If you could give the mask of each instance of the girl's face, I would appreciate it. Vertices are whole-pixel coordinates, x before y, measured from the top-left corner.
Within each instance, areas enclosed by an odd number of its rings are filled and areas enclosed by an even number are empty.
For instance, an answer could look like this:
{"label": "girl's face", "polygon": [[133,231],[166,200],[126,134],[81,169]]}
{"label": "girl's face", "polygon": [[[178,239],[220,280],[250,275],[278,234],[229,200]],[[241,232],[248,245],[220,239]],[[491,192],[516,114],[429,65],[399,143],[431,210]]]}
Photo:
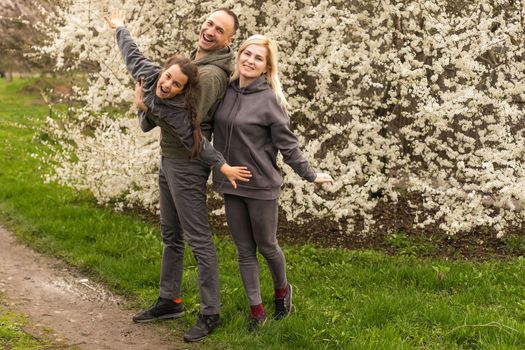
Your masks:
{"label": "girl's face", "polygon": [[161,99],[168,99],[173,97],[179,94],[183,91],[188,79],[187,75],[183,74],[178,64],[174,64],[164,71],[161,75],[158,81],[156,89],[156,95]]}
{"label": "girl's face", "polygon": [[268,51],[266,47],[261,45],[251,44],[244,49],[240,55],[238,61],[240,77],[246,85],[255,80],[261,75],[266,73],[267,69],[267,59]]}

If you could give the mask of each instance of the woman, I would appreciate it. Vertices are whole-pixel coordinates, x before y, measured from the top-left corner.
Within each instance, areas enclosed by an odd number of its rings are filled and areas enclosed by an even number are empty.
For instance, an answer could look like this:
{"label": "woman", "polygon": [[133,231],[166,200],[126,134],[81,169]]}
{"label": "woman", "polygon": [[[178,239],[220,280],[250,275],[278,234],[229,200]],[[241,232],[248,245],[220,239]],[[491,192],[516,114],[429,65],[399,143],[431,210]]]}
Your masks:
{"label": "woman", "polygon": [[292,306],[292,286],[287,282],[285,258],[276,238],[278,207],[278,199],[283,179],[276,163],[277,154],[280,150],[284,160],[298,175],[311,182],[320,183],[333,183],[332,177],[327,174],[314,172],[300,151],[298,140],[289,127],[289,120],[286,110],[287,105],[278,76],[276,44],[266,36],[254,35],[244,42],[237,53],[235,70],[225,95],[214,116],[215,148],[221,151],[227,161],[246,165],[253,175],[248,184],[240,183],[236,190],[220,173],[214,171],[213,180],[214,189],[224,194],[226,217],[230,232],[237,247],[238,259],[241,277],[250,307],[249,330],[253,330],[265,322],[266,317],[260,293],[259,276],[259,267],[256,255],[257,248],[268,264],[272,277],[275,291],[274,298],[275,309],[274,318],[278,320],[289,314]]}
{"label": "woman", "polygon": [[[188,241],[197,262],[199,273],[200,304],[201,314],[195,326],[186,332],[183,338],[187,341],[198,341],[219,325],[219,293],[217,256],[208,223],[207,211],[205,207],[205,185],[210,166],[224,174],[230,182],[231,186],[236,187],[236,180],[248,181],[251,173],[244,167],[232,167],[225,163],[223,156],[210,145],[207,139],[202,137],[196,109],[196,91],[198,91],[198,73],[196,65],[189,59],[179,56],[169,58],[163,68],[154,64],[142,55],[126,29],[118,12],[114,9],[110,18],[104,17],[112,29],[116,29],[117,41],[127,67],[134,79],[143,82],[138,100],[142,100],[141,107],[147,109],[149,113],[141,115],[140,126],[146,132],[159,125],[161,132],[161,163],[159,169],[160,211],[161,231],[164,245],[161,272],[160,295],[156,302],[148,309],[134,316],[132,321],[140,323],[163,319],[181,317],[184,313],[181,297],[184,249],[184,239]],[[181,141],[191,152],[191,160],[179,151]],[[204,162],[208,167],[202,166]]]}

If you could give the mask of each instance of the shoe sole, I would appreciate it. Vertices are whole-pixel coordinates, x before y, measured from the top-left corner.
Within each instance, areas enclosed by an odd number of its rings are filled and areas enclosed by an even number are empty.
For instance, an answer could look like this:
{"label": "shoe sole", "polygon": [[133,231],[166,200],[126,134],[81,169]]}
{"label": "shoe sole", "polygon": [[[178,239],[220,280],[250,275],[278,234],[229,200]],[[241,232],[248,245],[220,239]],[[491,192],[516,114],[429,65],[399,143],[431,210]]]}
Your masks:
{"label": "shoe sole", "polygon": [[189,343],[193,342],[197,342],[205,338],[211,334],[213,330],[209,332],[209,333],[198,338],[186,338],[186,336],[183,336],[183,338],[184,342],[188,342]]}
{"label": "shoe sole", "polygon": [[185,313],[184,311],[179,313],[169,314],[163,315],[156,318],[141,320],[137,320],[133,319],[133,322],[138,323],[147,323],[156,321],[161,320],[170,319],[174,319],[179,318],[185,315]]}
{"label": "shoe sole", "polygon": [[197,342],[205,338],[208,335],[204,336],[203,336],[199,338],[194,338],[190,339],[186,338],[183,337],[184,342],[190,343],[195,342]]}

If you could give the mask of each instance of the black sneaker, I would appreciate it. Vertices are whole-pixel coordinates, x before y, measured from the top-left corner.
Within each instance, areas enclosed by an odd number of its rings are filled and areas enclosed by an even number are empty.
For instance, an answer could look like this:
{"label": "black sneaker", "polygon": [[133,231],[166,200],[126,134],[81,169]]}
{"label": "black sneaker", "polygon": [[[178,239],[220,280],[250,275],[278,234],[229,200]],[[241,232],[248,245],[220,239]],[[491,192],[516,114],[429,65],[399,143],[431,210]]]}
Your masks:
{"label": "black sneaker", "polygon": [[285,297],[283,298],[276,298],[274,299],[275,309],[274,319],[279,320],[283,318],[288,315],[291,311],[292,305],[292,299],[293,289],[291,284],[288,284],[287,289],[287,293]]}
{"label": "black sneaker", "polygon": [[191,328],[184,334],[183,338],[185,342],[195,342],[201,340],[209,334],[216,328],[220,325],[220,321],[219,314],[211,315],[205,315],[199,314],[198,318],[195,325]]}
{"label": "black sneaker", "polygon": [[185,314],[184,309],[182,303],[176,303],[172,300],[159,297],[155,303],[148,309],[137,314],[133,317],[133,321],[137,323],[144,323],[153,321],[157,320],[168,319],[172,319],[181,317]]}
{"label": "black sneaker", "polygon": [[260,327],[261,327],[265,324],[267,319],[265,315],[264,315],[261,317],[255,317],[252,315],[250,315],[248,321],[248,331],[251,332],[255,331],[256,330]]}

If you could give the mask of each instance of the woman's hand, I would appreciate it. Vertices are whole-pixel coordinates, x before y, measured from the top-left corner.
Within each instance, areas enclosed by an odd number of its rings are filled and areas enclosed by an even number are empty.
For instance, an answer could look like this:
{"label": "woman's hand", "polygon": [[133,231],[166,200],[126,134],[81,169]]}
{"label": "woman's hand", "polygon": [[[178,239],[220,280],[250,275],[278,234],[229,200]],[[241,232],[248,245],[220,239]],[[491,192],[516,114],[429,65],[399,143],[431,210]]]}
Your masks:
{"label": "woman's hand", "polygon": [[221,166],[220,171],[225,175],[232,185],[234,189],[238,189],[237,188],[236,180],[242,181],[247,183],[252,176],[250,171],[244,166],[231,166],[225,163]]}
{"label": "woman's hand", "polygon": [[139,109],[144,112],[148,112],[148,108],[144,103],[144,97],[143,82],[143,78],[141,78],[136,84],[135,86],[134,103],[137,107]]}
{"label": "woman's hand", "polygon": [[315,178],[314,183],[320,184],[324,183],[328,183],[332,185],[334,184],[334,181],[330,174],[324,173],[317,173]]}
{"label": "woman's hand", "polygon": [[115,29],[124,25],[123,19],[119,9],[112,9],[110,17],[106,16],[103,17],[110,27],[110,28]]}

